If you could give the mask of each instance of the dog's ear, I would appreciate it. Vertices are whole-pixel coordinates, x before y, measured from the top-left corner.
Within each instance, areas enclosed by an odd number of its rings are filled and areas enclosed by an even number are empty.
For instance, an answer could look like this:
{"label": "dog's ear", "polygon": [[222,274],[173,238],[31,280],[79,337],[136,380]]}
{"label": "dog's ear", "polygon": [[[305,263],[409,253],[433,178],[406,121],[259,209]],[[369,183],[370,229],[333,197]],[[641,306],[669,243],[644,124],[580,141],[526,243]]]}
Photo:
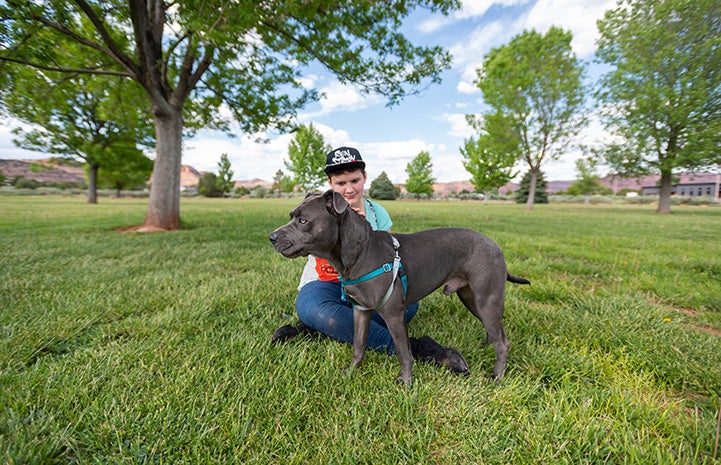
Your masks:
{"label": "dog's ear", "polygon": [[343,214],[347,209],[349,205],[345,199],[342,195],[337,193],[331,189],[324,193],[324,197],[326,201],[326,207],[329,212],[337,216]]}

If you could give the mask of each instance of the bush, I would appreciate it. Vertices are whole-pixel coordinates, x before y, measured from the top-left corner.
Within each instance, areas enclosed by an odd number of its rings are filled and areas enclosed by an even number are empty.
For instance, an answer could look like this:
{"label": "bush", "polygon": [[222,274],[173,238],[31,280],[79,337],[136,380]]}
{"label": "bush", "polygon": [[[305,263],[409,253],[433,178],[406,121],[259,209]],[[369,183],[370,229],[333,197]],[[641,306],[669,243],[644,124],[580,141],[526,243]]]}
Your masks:
{"label": "bush", "polygon": [[374,199],[381,200],[395,200],[397,197],[395,188],[385,172],[384,170],[376,179],[372,181],[369,191],[369,196]]}
{"label": "bush", "polygon": [[251,196],[255,198],[265,198],[268,194],[268,189],[262,185],[258,185],[253,188],[251,192]]}
{"label": "bush", "polygon": [[18,189],[36,189],[41,186],[41,183],[35,180],[19,176],[19,177],[14,178],[11,184]]}
{"label": "bush", "polygon": [[248,188],[244,186],[240,186],[235,189],[235,195],[241,197],[249,195],[251,192]]}
{"label": "bush", "polygon": [[208,197],[222,197],[223,193],[218,187],[217,183],[218,179],[216,174],[208,172],[203,174],[199,181],[198,186],[198,194]]}
{"label": "bush", "polygon": [[604,195],[553,195],[549,197],[550,203],[580,203],[603,204],[609,204],[614,201],[613,197]]}
{"label": "bush", "polygon": [[[548,195],[546,191],[547,187],[547,182],[543,172],[539,171],[538,173],[534,198],[534,204],[543,204],[548,203]],[[516,203],[522,204],[528,202],[529,195],[532,172],[529,170],[524,175],[520,183],[518,191],[516,191],[515,198]]]}

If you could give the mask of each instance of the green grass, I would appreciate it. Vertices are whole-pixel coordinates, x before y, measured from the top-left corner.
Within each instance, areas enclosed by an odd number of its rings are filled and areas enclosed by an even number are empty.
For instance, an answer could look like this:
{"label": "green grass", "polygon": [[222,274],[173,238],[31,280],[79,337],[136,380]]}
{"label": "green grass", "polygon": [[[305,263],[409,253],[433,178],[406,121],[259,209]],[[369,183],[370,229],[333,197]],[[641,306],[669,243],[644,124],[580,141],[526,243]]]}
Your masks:
{"label": "green grass", "polygon": [[279,326],[294,320],[293,304],[303,260],[286,260],[273,251],[265,236],[284,221],[297,200],[182,200],[182,230],[163,234],[120,234],[114,230],[143,222],[145,200],[104,200],[96,206],[77,198],[2,197],[0,201],[0,459],[2,463],[55,463],[442,464],[721,463],[713,456],[721,381],[721,208],[676,208],[671,216],[657,216],[649,206],[539,206],[530,214],[517,205],[450,202],[385,202],[399,233],[444,226],[466,226],[485,232],[503,247],[511,272],[531,279],[532,286],[509,285],[505,322],[512,345],[506,378],[499,386],[486,382],[494,360],[493,348],[483,346],[483,327],[454,299],[435,293],[425,299],[409,330],[413,336],[427,334],[462,351],[473,374],[460,378],[429,364],[414,365],[415,384],[408,389],[393,383],[399,369],[396,358],[370,352],[362,369],[349,378],[340,374],[351,358],[351,347],[328,340],[297,339],[281,347],[270,346],[270,335]]}

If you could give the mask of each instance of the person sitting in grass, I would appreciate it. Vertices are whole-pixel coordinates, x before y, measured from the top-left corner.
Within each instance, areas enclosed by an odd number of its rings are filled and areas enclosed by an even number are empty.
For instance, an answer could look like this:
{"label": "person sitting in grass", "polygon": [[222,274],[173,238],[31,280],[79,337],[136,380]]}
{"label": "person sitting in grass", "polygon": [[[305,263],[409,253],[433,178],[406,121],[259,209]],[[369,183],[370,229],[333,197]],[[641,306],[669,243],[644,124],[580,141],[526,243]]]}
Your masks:
{"label": "person sitting in grass", "polygon": [[[302,274],[295,308],[301,323],[297,325],[285,325],[277,329],[272,337],[273,344],[286,341],[300,334],[322,334],[343,342],[353,343],[353,311],[352,304],[342,299],[341,284],[338,278],[338,272],[324,259],[310,255]],[[327,154],[325,171],[330,188],[343,196],[351,207],[368,221],[374,230],[390,230],[393,222],[383,206],[364,197],[364,186],[367,179],[366,166],[358,149],[350,147],[340,147]],[[433,362],[455,373],[466,373],[470,370],[465,360],[456,349],[444,347],[428,336],[410,338],[411,352],[415,359]],[[374,312],[366,347],[383,353],[394,354],[395,350],[393,339],[381,316]],[[410,322],[418,310],[418,303],[405,308],[406,322]]]}

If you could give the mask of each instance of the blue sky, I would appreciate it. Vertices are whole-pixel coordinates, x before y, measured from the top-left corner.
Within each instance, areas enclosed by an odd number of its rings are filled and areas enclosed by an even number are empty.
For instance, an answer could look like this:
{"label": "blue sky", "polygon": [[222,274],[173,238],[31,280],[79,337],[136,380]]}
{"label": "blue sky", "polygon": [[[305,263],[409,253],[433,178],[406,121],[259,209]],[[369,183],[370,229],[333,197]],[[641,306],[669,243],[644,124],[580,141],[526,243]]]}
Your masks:
{"label": "blue sky", "polygon": [[[435,178],[440,182],[468,180],[470,176],[462,166],[459,146],[474,133],[465,123],[465,114],[480,113],[483,104],[480,93],[473,84],[477,69],[490,49],[507,43],[513,36],[531,29],[544,33],[552,26],[559,26],[573,33],[572,47],[577,57],[590,63],[593,57],[597,35],[596,20],[601,18],[606,10],[615,7],[616,0],[464,0],[462,9],[447,17],[420,12],[414,13],[406,22],[404,31],[416,44],[438,44],[449,50],[454,57],[452,68],[444,73],[442,84],[432,86],[420,95],[408,97],[398,105],[388,108],[384,99],[378,96],[363,96],[351,86],[341,86],[331,74],[319,68],[309,71],[304,77],[305,85],[312,86],[326,95],[322,100],[306,107],[299,115],[300,123],[313,123],[331,146],[350,145],[358,148],[366,161],[370,181],[385,171],[394,183],[406,182],[405,165],[423,149],[430,153]],[[228,153],[237,180],[258,178],[270,181],[278,169],[283,169],[292,135],[267,134],[271,142],[263,144],[254,142],[257,136],[238,133],[238,137],[230,138],[223,134],[202,131],[192,139],[185,141],[183,163],[205,171],[216,171],[221,153]],[[569,180],[575,177],[575,161],[580,154],[571,152],[558,161],[548,163],[544,168],[548,180]],[[2,121],[0,127],[0,157],[15,158],[41,158],[46,155],[20,150],[11,143],[11,121]],[[594,122],[582,136],[583,142],[592,143],[603,137],[603,131]]]}

